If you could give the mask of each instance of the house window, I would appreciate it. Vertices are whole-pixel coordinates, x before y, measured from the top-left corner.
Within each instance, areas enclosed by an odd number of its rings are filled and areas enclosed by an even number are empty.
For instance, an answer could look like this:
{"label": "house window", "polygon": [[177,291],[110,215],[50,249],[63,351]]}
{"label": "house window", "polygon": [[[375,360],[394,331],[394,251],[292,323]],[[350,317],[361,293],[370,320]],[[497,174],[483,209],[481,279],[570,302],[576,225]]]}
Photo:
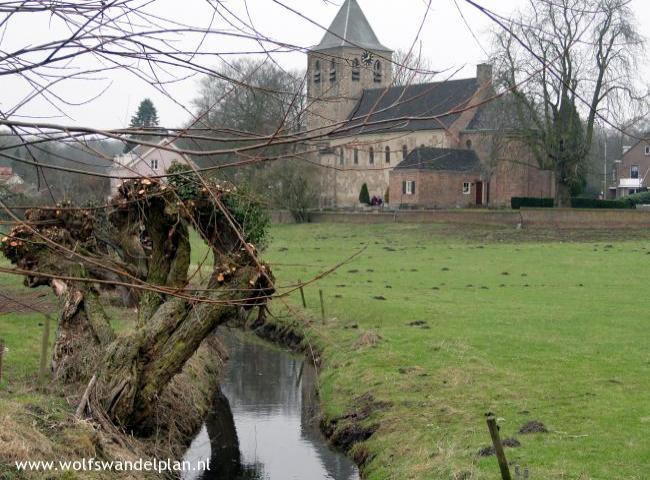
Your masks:
{"label": "house window", "polygon": [[415,181],[409,180],[402,182],[403,190],[403,194],[408,195],[414,195],[415,193]]}
{"label": "house window", "polygon": [[463,185],[463,194],[467,195],[471,194],[471,182],[464,182]]}
{"label": "house window", "polygon": [[645,148],[645,154],[646,156],[650,156],[650,145],[646,145]]}
{"label": "house window", "polygon": [[374,164],[374,148],[372,147],[370,147],[369,152],[369,164]]}
{"label": "house window", "polygon": [[153,170],[157,170],[158,168],[158,159],[152,159],[151,162],[151,167]]}
{"label": "house window", "polygon": [[316,60],[314,66],[314,83],[318,83],[317,84],[321,82],[321,64],[320,60]]}
{"label": "house window", "polygon": [[332,83],[336,82],[336,64],[334,60],[332,59],[330,63],[330,70],[329,81]]}
{"label": "house window", "polygon": [[359,161],[359,153],[358,148],[354,148],[353,155],[354,164],[357,165],[358,165]]}
{"label": "house window", "polygon": [[357,82],[360,81],[360,63],[358,58],[354,58],[352,62],[352,65],[351,78],[353,82]]}
{"label": "house window", "polygon": [[386,146],[385,149],[385,162],[388,164],[390,164],[391,158],[391,150],[389,146]]}
{"label": "house window", "polygon": [[377,60],[374,65],[373,74],[373,78],[375,83],[381,83],[382,81],[382,66],[381,61]]}
{"label": "house window", "polygon": [[630,178],[634,179],[638,179],[639,177],[639,166],[637,165],[632,165],[630,169]]}
{"label": "house window", "polygon": [[406,158],[408,154],[408,150],[407,145],[403,145],[402,148],[402,155],[403,159],[407,159]]}

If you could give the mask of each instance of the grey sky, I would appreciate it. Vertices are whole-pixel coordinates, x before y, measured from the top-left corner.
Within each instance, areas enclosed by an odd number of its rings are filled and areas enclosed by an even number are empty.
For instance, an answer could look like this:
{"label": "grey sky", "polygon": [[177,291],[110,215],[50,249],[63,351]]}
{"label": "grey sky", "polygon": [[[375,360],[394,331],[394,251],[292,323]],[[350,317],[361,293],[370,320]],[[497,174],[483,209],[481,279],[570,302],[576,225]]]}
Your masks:
{"label": "grey sky", "polygon": [[[461,0],[457,0],[465,19],[478,38],[474,39],[453,0],[433,0],[421,36],[416,40],[417,30],[427,7],[428,0],[358,0],[381,42],[392,49],[408,49],[415,40],[425,57],[429,58],[437,69],[461,69],[459,77],[473,76],[476,64],[486,59],[483,49],[489,50],[489,29],[494,27],[491,21]],[[80,106],[66,106],[64,110],[72,118],[58,117],[52,121],[106,127],[125,127],[142,97],[151,97],[158,109],[161,123],[169,127],[180,126],[191,118],[183,106],[188,107],[197,90],[198,76],[165,86],[181,106],[127,72],[112,71],[101,75],[102,79],[96,82],[74,81],[55,87],[62,97],[75,100],[92,98],[108,86],[107,92],[91,102]],[[249,12],[253,26],[261,33],[275,40],[305,47],[317,44],[325,32],[319,27],[285,9],[273,0],[248,0],[248,12],[245,0],[225,0],[224,5],[246,21]],[[53,36],[59,37],[63,32],[48,16],[30,14],[9,25],[1,44],[4,51],[24,45],[39,43]],[[157,0],[149,10],[157,15],[196,27],[209,27],[213,12],[206,0]],[[327,28],[343,0],[278,0]],[[253,42],[223,36],[205,41],[200,48],[205,52],[240,52],[260,48]],[[3,79],[3,86],[0,90],[0,108],[6,110],[27,92],[23,81]],[[274,60],[287,69],[304,69],[306,61],[304,53],[274,53]],[[524,0],[479,0],[481,4],[505,16],[524,4]],[[39,100],[17,113],[29,116],[58,115],[54,108]],[[650,2],[646,0],[632,0],[637,19],[649,18]],[[182,48],[197,48],[199,37],[173,39]],[[212,28],[236,30],[223,19],[214,18]],[[216,65],[219,59],[215,54],[200,59],[204,65]],[[646,35],[650,32],[639,22],[641,34]]]}

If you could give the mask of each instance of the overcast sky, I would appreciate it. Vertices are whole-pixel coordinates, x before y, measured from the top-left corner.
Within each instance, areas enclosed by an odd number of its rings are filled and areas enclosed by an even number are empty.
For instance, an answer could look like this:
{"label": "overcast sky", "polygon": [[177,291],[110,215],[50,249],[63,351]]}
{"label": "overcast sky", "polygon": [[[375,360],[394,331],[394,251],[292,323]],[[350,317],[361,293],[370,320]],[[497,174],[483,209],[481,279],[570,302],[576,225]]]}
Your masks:
{"label": "overcast sky", "polygon": [[[486,60],[484,49],[489,51],[489,30],[494,27],[490,20],[461,0],[457,3],[477,39],[473,37],[453,0],[433,0],[421,36],[416,40],[417,31],[428,4],[428,0],[358,0],[381,42],[392,49],[408,49],[414,40],[436,69],[462,68],[459,77],[474,76],[476,64]],[[171,100],[131,74],[113,71],[102,74],[102,79],[96,82],[78,81],[58,85],[56,92],[64,98],[78,101],[92,98],[104,89],[108,88],[99,98],[80,106],[67,106],[64,110],[71,118],[59,117],[52,120],[66,124],[80,124],[101,127],[126,127],[138,104],[145,97],[151,98],[158,109],[161,123],[168,127],[181,126],[191,118],[187,110],[197,92],[198,76],[166,86],[178,103]],[[325,32],[319,26],[289,11],[273,0],[248,0],[248,13],[245,0],[225,0],[224,4],[237,16],[247,20],[249,13],[253,26],[264,35],[277,41],[307,47],[317,44]],[[157,15],[196,27],[213,28],[235,30],[224,18],[213,18],[213,11],[206,0],[157,0],[151,10]],[[60,36],[62,31],[48,15],[28,14],[8,25],[0,45],[5,51],[28,44],[40,43],[45,39]],[[344,0],[278,0],[324,27],[328,27]],[[226,36],[206,40],[201,48],[207,52],[236,52],[249,51],[260,46]],[[8,80],[4,77],[0,94],[0,107],[5,111],[27,92],[24,82],[18,79]],[[478,0],[481,4],[506,17],[524,4],[524,0]],[[275,53],[274,60],[287,69],[305,69],[306,60],[304,53]],[[35,102],[17,114],[28,116],[60,115],[50,106],[42,102]],[[632,5],[638,20],[650,18],[650,0],[633,0]],[[187,37],[175,39],[181,48],[195,48],[201,39]],[[201,64],[218,64],[218,56],[202,57]],[[639,31],[646,36],[650,35],[646,22],[639,21]]]}

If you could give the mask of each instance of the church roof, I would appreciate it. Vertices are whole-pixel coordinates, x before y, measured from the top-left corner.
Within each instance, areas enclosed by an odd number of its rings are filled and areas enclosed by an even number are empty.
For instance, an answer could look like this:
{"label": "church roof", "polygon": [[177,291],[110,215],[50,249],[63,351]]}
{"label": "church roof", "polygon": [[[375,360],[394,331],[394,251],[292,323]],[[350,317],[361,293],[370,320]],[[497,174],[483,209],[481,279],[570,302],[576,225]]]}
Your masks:
{"label": "church roof", "polygon": [[443,171],[456,171],[463,172],[480,170],[480,161],[474,150],[452,149],[446,148],[420,147],[411,151],[404,160],[395,167],[395,170],[411,169]]}
{"label": "church roof", "polygon": [[390,52],[391,50],[383,46],[379,41],[370,24],[356,0],[346,0],[343,4],[320,43],[312,50],[323,50],[342,47],[351,47],[362,48],[367,50],[384,51]]}
{"label": "church roof", "polygon": [[480,87],[476,78],[465,79],[365,90],[356,108],[351,114],[347,122],[333,132],[331,136],[344,136],[379,133],[445,129],[451,126],[462,113],[449,113],[462,109],[473,97]]}

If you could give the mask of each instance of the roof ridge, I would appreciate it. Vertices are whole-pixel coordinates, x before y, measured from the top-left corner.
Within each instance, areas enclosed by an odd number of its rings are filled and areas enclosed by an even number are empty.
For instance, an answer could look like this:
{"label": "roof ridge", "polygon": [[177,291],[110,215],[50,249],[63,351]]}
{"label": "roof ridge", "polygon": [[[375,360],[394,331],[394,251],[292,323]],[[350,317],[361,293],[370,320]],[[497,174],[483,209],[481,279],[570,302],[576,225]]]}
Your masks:
{"label": "roof ridge", "polygon": [[466,78],[456,79],[451,79],[439,81],[431,82],[415,83],[404,85],[395,85],[387,87],[383,87],[369,88],[363,89],[363,93],[364,92],[398,89],[405,89],[411,87],[420,86],[435,85],[448,84],[454,82],[469,81],[473,80],[478,81],[477,77],[470,77]]}

